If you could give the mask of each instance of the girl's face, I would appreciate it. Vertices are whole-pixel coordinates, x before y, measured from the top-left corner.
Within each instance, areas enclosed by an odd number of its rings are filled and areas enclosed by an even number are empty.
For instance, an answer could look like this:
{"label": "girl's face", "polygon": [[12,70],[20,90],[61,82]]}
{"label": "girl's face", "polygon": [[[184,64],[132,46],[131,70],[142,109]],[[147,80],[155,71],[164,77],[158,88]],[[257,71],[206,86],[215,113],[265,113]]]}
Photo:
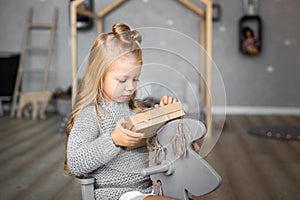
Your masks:
{"label": "girl's face", "polygon": [[104,95],[105,100],[109,101],[124,102],[128,102],[135,91],[137,86],[137,82],[139,81],[139,77],[141,73],[142,66],[135,56],[130,55],[126,55],[116,60],[112,65],[104,78],[104,83],[103,87]]}

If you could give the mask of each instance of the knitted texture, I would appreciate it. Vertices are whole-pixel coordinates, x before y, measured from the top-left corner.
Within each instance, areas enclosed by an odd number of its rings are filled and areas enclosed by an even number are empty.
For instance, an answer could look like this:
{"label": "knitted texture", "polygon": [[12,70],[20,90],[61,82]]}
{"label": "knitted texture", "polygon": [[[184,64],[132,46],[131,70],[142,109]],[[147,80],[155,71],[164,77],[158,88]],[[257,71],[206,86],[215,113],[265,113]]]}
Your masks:
{"label": "knitted texture", "polygon": [[145,177],[141,175],[141,169],[148,167],[147,159],[148,157],[147,149],[143,147],[131,150],[124,150],[123,148],[115,146],[110,135],[115,128],[117,122],[122,118],[127,119],[136,112],[130,109],[127,103],[104,102],[99,104],[100,110],[101,126],[102,124],[100,131],[97,122],[95,107],[90,105],[83,109],[75,119],[74,124],[68,139],[67,148],[67,155],[69,168],[72,173],[77,176],[88,174],[95,177],[95,193],[96,199],[118,199],[125,192],[136,190],[145,193],[150,193],[152,190],[152,183],[149,176]]}

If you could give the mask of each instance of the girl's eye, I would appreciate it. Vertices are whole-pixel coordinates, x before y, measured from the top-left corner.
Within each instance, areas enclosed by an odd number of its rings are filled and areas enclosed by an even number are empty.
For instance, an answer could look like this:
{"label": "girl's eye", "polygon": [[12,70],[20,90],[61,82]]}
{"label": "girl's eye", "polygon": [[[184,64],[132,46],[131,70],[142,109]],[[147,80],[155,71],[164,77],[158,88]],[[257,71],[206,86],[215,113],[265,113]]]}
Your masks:
{"label": "girl's eye", "polygon": [[140,79],[137,78],[133,79],[135,82],[138,82],[139,80]]}
{"label": "girl's eye", "polygon": [[125,83],[127,81],[125,80],[117,80],[121,83]]}

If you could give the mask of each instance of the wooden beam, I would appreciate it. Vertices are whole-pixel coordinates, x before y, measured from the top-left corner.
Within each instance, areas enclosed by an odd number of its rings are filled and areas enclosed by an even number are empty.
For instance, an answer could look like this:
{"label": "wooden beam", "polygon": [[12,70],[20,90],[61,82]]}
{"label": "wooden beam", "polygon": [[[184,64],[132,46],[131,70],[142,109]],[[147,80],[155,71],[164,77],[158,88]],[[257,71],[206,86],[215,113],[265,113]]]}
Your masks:
{"label": "wooden beam", "polygon": [[77,25],[76,27],[77,21],[77,6],[81,4],[84,0],[76,0],[71,2],[71,29],[72,53],[72,106],[74,104],[77,92]]}
{"label": "wooden beam", "polygon": [[118,7],[123,3],[126,1],[124,0],[115,0],[115,1],[105,8],[99,12],[98,11],[98,16],[101,18],[110,12]]}
{"label": "wooden beam", "polygon": [[194,12],[201,17],[205,16],[204,15],[204,11],[196,5],[188,0],[179,0],[180,3],[189,9]]}
{"label": "wooden beam", "polygon": [[103,22],[102,18],[99,18],[98,22],[97,20],[98,28],[98,34],[102,33],[103,31]]}
{"label": "wooden beam", "polygon": [[86,10],[81,6],[80,5],[77,9],[77,13],[81,14],[82,15],[86,16],[90,18],[93,18],[98,20],[99,16],[96,14],[88,10]]}
{"label": "wooden beam", "polygon": [[23,39],[22,49],[22,53],[20,55],[18,67],[18,71],[16,77],[15,85],[14,90],[13,99],[12,103],[10,116],[13,117],[15,116],[16,107],[19,95],[20,95],[20,88],[22,75],[22,71],[24,59],[25,51],[27,44],[27,39],[30,31],[28,25],[29,27],[32,22],[33,10],[32,6],[31,8],[30,6],[29,11],[27,18],[27,23]]}
{"label": "wooden beam", "polygon": [[[206,111],[207,109],[206,116],[207,135],[211,135],[212,129],[212,120],[211,101],[211,74],[212,70],[211,68],[212,62],[211,64],[212,54],[212,1],[210,0],[199,0],[201,1],[206,5],[205,20],[206,34],[205,32],[206,38],[206,49],[207,53],[206,66],[206,82],[207,86],[206,99]],[[207,154],[202,156],[206,156],[209,151],[205,153]],[[201,151],[200,154],[202,153]]]}
{"label": "wooden beam", "polygon": [[204,110],[206,103],[205,104],[206,98],[206,82],[205,84],[206,76],[206,65],[207,55],[205,49],[206,44],[205,39],[206,39],[205,34],[206,36],[205,25],[205,20],[202,18],[200,21],[200,46],[201,44],[200,53],[200,92],[200,108],[201,108],[200,112]]}

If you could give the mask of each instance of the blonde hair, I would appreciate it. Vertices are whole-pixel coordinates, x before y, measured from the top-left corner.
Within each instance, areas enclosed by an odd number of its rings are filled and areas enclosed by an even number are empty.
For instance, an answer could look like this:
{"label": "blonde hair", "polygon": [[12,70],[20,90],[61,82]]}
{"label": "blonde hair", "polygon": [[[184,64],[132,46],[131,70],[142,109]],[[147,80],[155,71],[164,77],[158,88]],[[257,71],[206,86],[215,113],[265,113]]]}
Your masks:
{"label": "blonde hair", "polygon": [[[112,27],[112,32],[100,34],[96,39],[90,51],[87,65],[82,79],[80,85],[75,101],[74,105],[70,114],[69,120],[66,127],[67,140],[70,133],[74,123],[76,117],[82,109],[88,105],[93,102],[96,110],[96,115],[99,127],[101,127],[101,121],[99,113],[99,109],[98,102],[104,101],[103,86],[103,82],[104,78],[113,62],[122,56],[129,55],[136,56],[137,60],[142,64],[142,52],[140,44],[141,42],[141,37],[140,33],[136,30],[131,30],[130,27],[125,24],[116,23]],[[135,93],[131,98],[129,102],[129,106],[133,109],[135,109]],[[64,169],[68,172],[67,157],[66,152],[65,155]]]}

